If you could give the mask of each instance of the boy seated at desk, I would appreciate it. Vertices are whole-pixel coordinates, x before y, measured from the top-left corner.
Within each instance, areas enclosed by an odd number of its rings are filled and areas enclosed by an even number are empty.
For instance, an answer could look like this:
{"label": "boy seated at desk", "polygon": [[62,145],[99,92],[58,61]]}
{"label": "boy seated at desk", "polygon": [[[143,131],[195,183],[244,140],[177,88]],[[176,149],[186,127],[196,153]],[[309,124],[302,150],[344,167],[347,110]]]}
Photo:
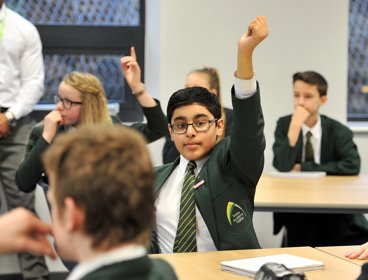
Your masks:
{"label": "boy seated at desk", "polygon": [[268,36],[268,29],[265,17],[257,17],[250,24],[247,31],[240,38],[238,44],[238,62],[235,74],[235,85],[231,92],[234,111],[233,129],[231,135],[218,142],[218,139],[223,133],[223,120],[221,116],[221,107],[217,97],[204,88],[200,87],[185,88],[174,93],[169,100],[167,109],[168,127],[171,138],[181,155],[174,162],[157,168],[155,181],[156,207],[155,229],[153,233],[152,252],[171,253],[240,249],[260,247],[253,226],[252,219],[254,207],[254,197],[257,184],[263,169],[265,141],[263,132],[264,126],[259,90],[254,75],[252,63],[252,54],[257,45]]}
{"label": "boy seated at desk", "polygon": [[153,182],[154,178],[152,165],[144,138],[132,129],[119,126],[97,125],[84,127],[59,136],[44,154],[44,163],[50,182],[48,196],[52,210],[53,231],[60,256],[64,259],[79,262],[70,275],[67,280],[78,280],[107,279],[111,280],[130,279],[152,279],[169,280],[176,279],[173,269],[163,260],[149,258],[146,253],[146,247],[149,243],[149,236],[154,214]]}
{"label": "boy seated at desk", "polygon": [[[273,146],[274,157],[273,162],[274,167],[280,171],[323,171],[330,175],[358,175],[360,170],[360,157],[353,139],[353,135],[351,130],[337,121],[319,113],[320,107],[327,102],[327,83],[324,77],[318,73],[313,71],[294,73],[293,79],[294,114],[283,117],[278,120],[275,132],[275,142]],[[347,245],[360,244],[368,240],[368,223],[364,216],[360,214],[345,215],[341,214],[307,214],[285,213],[274,213],[274,234],[277,234],[284,225],[287,231],[283,242],[283,246],[312,246]]]}

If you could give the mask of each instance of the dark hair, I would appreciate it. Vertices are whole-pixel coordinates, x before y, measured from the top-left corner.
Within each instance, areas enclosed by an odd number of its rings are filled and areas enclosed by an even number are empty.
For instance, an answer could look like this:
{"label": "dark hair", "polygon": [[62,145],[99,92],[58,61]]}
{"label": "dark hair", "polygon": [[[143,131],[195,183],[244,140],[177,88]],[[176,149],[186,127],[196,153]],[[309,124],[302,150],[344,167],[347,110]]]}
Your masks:
{"label": "dark hair", "polygon": [[84,231],[92,240],[92,247],[97,248],[102,246],[113,247],[124,242],[140,239],[142,243],[148,242],[148,234],[153,220],[154,210],[153,182],[154,178],[152,165],[147,147],[142,135],[129,128],[118,125],[97,125],[82,127],[59,136],[45,153],[43,158],[47,173],[55,180],[50,186],[57,206],[62,214],[65,207],[64,202],[66,197],[72,197],[85,213]]}
{"label": "dark hair", "polygon": [[317,86],[317,89],[320,95],[320,97],[328,95],[327,94],[328,85],[326,79],[320,74],[314,71],[306,71],[304,72],[298,72],[293,75],[293,84],[297,81],[299,80],[304,82],[308,84],[315,85]]}
{"label": "dark hair", "polygon": [[172,116],[175,110],[181,107],[193,104],[198,104],[203,106],[217,119],[221,119],[221,106],[217,97],[206,89],[202,87],[192,87],[181,89],[173,93],[169,100],[167,108],[167,118],[169,123],[171,123]]}

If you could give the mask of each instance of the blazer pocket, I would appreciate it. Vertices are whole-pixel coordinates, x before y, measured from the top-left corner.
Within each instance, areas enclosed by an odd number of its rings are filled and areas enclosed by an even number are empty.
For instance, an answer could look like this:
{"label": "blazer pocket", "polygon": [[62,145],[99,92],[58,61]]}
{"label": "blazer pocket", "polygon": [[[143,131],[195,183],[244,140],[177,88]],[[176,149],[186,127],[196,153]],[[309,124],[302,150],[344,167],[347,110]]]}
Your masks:
{"label": "blazer pocket", "polygon": [[218,229],[221,233],[223,231],[233,236],[239,236],[248,233],[251,228],[252,230],[252,216],[249,212],[247,205],[247,199],[241,194],[237,192],[233,193],[229,190],[228,192],[224,193],[216,199],[215,203],[216,215],[218,222]]}

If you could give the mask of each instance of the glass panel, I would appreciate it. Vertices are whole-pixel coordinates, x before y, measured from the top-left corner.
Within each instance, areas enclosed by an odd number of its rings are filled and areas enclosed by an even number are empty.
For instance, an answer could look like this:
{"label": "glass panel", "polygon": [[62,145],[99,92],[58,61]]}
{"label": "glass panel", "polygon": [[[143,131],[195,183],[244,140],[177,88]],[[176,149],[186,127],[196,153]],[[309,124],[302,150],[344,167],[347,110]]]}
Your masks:
{"label": "glass panel", "polygon": [[140,26],[140,0],[7,0],[6,5],[10,8],[16,11],[32,22],[37,25],[65,25],[122,26]]}
{"label": "glass panel", "polygon": [[368,39],[368,0],[350,0],[350,7],[349,30],[350,34],[349,39],[349,49],[348,84],[348,120],[355,121],[368,121]]}
{"label": "glass panel", "polygon": [[120,64],[120,60],[121,56],[117,55],[89,55],[53,54],[44,56],[45,68],[45,94],[39,102],[39,104],[44,104],[53,103],[53,95],[58,92],[58,87],[64,75],[73,71],[87,72],[96,75],[103,84],[109,103],[124,103],[126,99],[124,95],[126,83],[124,77]]}

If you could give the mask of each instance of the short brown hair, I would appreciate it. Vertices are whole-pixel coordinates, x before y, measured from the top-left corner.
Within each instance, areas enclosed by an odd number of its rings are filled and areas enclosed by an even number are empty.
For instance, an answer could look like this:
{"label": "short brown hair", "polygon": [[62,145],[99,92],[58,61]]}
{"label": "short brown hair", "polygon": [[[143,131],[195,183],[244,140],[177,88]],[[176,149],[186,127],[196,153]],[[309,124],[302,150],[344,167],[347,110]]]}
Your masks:
{"label": "short brown hair", "polygon": [[132,129],[117,125],[98,125],[82,127],[57,137],[45,154],[43,158],[46,170],[52,180],[52,187],[55,202],[62,213],[65,206],[63,201],[69,196],[84,210],[85,216],[84,232],[89,236],[93,239],[92,247],[97,248],[101,246],[111,247],[120,243],[144,238],[146,243],[153,218],[154,209],[153,186],[153,170],[149,154],[143,137]]}
{"label": "short brown hair", "polygon": [[293,84],[297,81],[299,80],[311,85],[316,85],[318,91],[320,95],[320,97],[328,95],[327,94],[328,85],[326,79],[320,74],[314,71],[306,71],[304,72],[298,72],[293,75]]}

